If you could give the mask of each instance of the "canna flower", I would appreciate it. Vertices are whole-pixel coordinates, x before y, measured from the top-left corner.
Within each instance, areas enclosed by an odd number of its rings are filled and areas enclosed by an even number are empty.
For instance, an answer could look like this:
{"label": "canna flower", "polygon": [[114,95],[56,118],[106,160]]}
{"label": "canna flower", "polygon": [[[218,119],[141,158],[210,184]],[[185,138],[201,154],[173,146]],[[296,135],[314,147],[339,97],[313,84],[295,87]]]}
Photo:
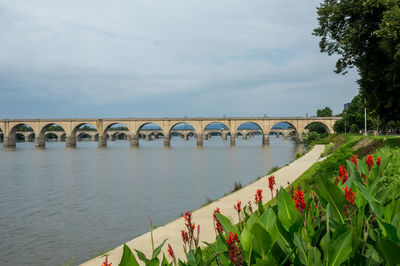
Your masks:
{"label": "canna flower", "polygon": [[234,209],[239,213],[240,213],[242,209],[241,208],[241,201],[238,200],[236,205],[234,205]]}
{"label": "canna flower", "polygon": [[304,199],[304,191],[296,190],[294,195],[293,199],[295,203],[296,207],[301,214],[306,208],[306,203]]}
{"label": "canna flower", "polygon": [[348,179],[348,173],[345,169],[345,167],[343,164],[339,169],[339,180],[342,180],[342,184],[346,183]]}
{"label": "canna flower", "polygon": [[366,163],[368,167],[369,171],[370,171],[371,168],[374,164],[374,160],[372,155],[368,155],[366,159]]}
{"label": "canna flower", "polygon": [[173,259],[174,265],[176,265],[176,258],[173,250],[170,244],[168,244],[168,249],[167,251],[170,257]]}
{"label": "canna flower", "polygon": [[379,157],[376,162],[377,166],[380,166],[381,161],[382,157]]}
{"label": "canna flower", "polygon": [[183,241],[185,245],[189,242],[189,238],[188,233],[183,230],[181,230],[182,241]]}
{"label": "canna flower", "polygon": [[258,189],[255,195],[255,202],[257,205],[259,200],[260,201],[262,202],[262,190],[260,189]]}
{"label": "canna flower", "polygon": [[237,234],[233,234],[231,230],[228,237],[226,240],[226,241],[228,248],[230,261],[236,266],[237,265],[243,265],[244,261],[239,244],[239,240],[238,239]]}
{"label": "canna flower", "polygon": [[112,263],[109,263],[108,265],[108,254],[105,258],[105,260],[102,265],[103,266],[111,266]]}
{"label": "canna flower", "polygon": [[367,177],[364,173],[361,173],[361,177],[363,178],[365,184],[368,184]]}
{"label": "canna flower", "polygon": [[351,157],[351,160],[356,166],[358,170],[357,156],[358,155],[355,155]]}
{"label": "canna flower", "polygon": [[272,192],[276,183],[275,182],[275,178],[273,174],[272,176],[268,177],[269,188]]}
{"label": "canna flower", "polygon": [[193,247],[197,248],[198,243],[199,239],[199,229],[198,227],[197,238],[196,238],[194,233],[195,231],[195,223],[192,222],[192,213],[190,212],[186,212],[183,218],[184,218],[185,222],[185,226],[187,231],[183,230],[181,231],[182,237],[184,244],[184,249],[186,253],[186,245],[188,244],[190,250]]}
{"label": "canna flower", "polygon": [[349,204],[351,205],[355,204],[354,199],[354,194],[357,192],[353,192],[351,187],[349,190],[347,186],[344,188],[343,189],[345,192],[345,196]]}
{"label": "canna flower", "polygon": [[223,229],[221,224],[216,217],[215,213],[220,213],[220,209],[219,208],[215,208],[217,209],[214,211],[213,217],[215,224],[215,229],[217,234],[221,233],[222,231],[223,233]]}

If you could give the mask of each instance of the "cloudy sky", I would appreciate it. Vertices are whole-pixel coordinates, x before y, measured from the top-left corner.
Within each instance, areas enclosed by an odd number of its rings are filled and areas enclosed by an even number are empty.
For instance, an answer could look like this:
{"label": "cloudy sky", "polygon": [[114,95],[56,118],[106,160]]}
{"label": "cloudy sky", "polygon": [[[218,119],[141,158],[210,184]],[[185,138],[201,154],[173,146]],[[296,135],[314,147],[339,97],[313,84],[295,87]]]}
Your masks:
{"label": "cloudy sky", "polygon": [[336,58],[319,53],[318,38],[310,34],[317,25],[316,11],[319,1],[311,0],[212,0],[125,0],[113,1],[83,0],[1,0],[0,7],[0,118],[101,117],[167,117],[192,116],[302,116],[315,114],[316,109],[329,106],[337,113],[357,94],[356,75],[355,70],[344,76],[333,73]]}

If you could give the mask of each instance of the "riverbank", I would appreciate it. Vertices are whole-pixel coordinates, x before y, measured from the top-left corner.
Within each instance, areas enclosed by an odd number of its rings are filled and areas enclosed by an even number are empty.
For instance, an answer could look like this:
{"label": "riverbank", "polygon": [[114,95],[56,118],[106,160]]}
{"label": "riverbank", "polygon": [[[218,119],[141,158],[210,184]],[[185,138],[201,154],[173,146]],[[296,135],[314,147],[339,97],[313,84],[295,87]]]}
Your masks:
{"label": "riverbank", "polygon": [[[218,207],[225,216],[229,217],[234,223],[238,222],[236,212],[232,206],[239,200],[245,204],[249,201],[253,202],[253,196],[258,188],[264,190],[264,202],[270,201],[271,196],[268,190],[267,175],[255,182],[241,189],[211,203],[193,212],[193,221],[200,226],[200,243],[207,242],[213,242],[215,239],[215,234],[212,216],[214,210]],[[292,183],[318,160],[325,149],[325,145],[315,145],[313,149],[303,156],[277,171],[272,173],[275,177],[277,187],[287,187],[288,183]],[[182,245],[182,241],[180,233],[184,226],[183,218],[180,218],[165,225],[153,230],[155,246],[159,245],[164,239],[168,239],[166,243],[170,244],[173,248],[177,257],[181,259],[185,257]],[[120,262],[122,256],[123,246],[120,246],[102,255],[82,264],[86,266],[97,266],[102,264],[105,255],[109,255],[109,261],[116,265]],[[150,232],[149,232],[126,243],[132,250],[138,249],[148,256],[152,253],[150,238]],[[163,251],[167,255],[167,245],[165,245]]]}

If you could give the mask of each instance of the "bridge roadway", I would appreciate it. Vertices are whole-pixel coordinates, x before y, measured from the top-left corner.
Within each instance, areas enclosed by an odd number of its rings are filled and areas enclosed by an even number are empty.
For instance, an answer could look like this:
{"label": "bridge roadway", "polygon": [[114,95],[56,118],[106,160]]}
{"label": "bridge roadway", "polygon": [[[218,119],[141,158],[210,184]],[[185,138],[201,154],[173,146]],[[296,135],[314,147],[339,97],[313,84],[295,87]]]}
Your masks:
{"label": "bridge roadway", "polygon": [[[224,139],[227,135],[236,136],[241,133],[239,127],[244,123],[253,123],[257,125],[262,135],[262,141],[263,145],[269,144],[269,137],[271,132],[274,132],[273,126],[281,122],[285,122],[291,125],[295,133],[297,141],[302,142],[302,134],[306,131],[306,127],[312,123],[320,123],[325,127],[328,133],[334,133],[333,125],[341,117],[243,117],[197,118],[126,118],[114,119],[110,118],[104,119],[6,119],[0,120],[0,129],[3,134],[3,147],[16,147],[16,136],[19,125],[27,125],[31,127],[35,136],[35,146],[39,148],[45,147],[47,130],[51,125],[58,125],[64,128],[66,147],[76,147],[77,140],[80,133],[79,128],[85,124],[89,124],[95,127],[97,134],[98,147],[107,147],[107,134],[109,137],[113,125],[120,124],[127,128],[126,133],[127,137],[132,147],[139,146],[139,135],[146,130],[141,127],[151,123],[157,124],[161,129],[160,133],[164,136],[164,146],[170,146],[171,134],[173,134],[179,131],[173,128],[178,124],[186,123],[192,126],[197,142],[197,146],[203,146],[203,138],[207,138],[211,132],[206,127],[211,124],[218,123],[225,125],[226,129],[225,134],[221,134]],[[231,145],[235,145],[235,138],[230,138]],[[245,138],[249,134],[245,134]]]}

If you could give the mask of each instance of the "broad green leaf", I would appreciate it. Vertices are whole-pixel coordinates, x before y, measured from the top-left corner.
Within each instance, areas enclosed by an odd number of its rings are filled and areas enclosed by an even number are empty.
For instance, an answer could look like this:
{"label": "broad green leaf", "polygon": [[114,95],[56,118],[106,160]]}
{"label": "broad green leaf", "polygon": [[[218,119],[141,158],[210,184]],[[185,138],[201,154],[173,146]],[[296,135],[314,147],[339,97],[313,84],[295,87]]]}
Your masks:
{"label": "broad green leaf", "polygon": [[221,224],[226,234],[229,235],[230,232],[232,231],[233,234],[238,233],[239,236],[239,232],[236,227],[232,226],[230,220],[221,214],[217,213],[215,213],[217,219]]}
{"label": "broad green leaf", "polygon": [[189,265],[196,265],[196,260],[195,255],[193,251],[194,250],[189,250],[189,252],[187,254],[187,261]]}
{"label": "broad green leaf", "polygon": [[155,258],[160,254],[161,250],[167,239],[165,239],[154,251],[153,256],[152,254],[152,258]]}
{"label": "broad green leaf", "polygon": [[385,261],[388,265],[399,265],[400,263],[400,246],[388,239],[382,239],[378,238],[377,244],[381,254]]}
{"label": "broad green leaf", "polygon": [[365,254],[366,252],[367,257],[371,257],[368,259],[372,259],[376,264],[382,264],[382,260],[379,253],[378,252],[372,244],[366,243],[366,247],[367,247]]}
{"label": "broad green leaf", "polygon": [[386,236],[396,243],[399,244],[400,244],[400,240],[398,236],[398,233],[396,229],[393,225],[389,224],[382,220],[383,219],[378,218],[377,220],[380,227],[385,232],[385,236]]}
{"label": "broad green leaf", "polygon": [[121,266],[139,266],[139,265],[134,255],[130,249],[125,243],[123,249],[123,254],[121,260],[119,264]]}
{"label": "broad green leaf", "polygon": [[279,219],[276,219],[276,226],[278,234],[279,234],[278,241],[277,241],[280,247],[285,253],[287,256],[290,252],[291,254],[291,248],[294,247],[293,241],[290,234],[288,233],[282,225]]}
{"label": "broad green leaf", "polygon": [[364,173],[367,177],[369,176],[369,172],[367,164],[362,160],[358,159],[357,159],[360,172]]}
{"label": "broad green leaf", "polygon": [[347,203],[347,201],[342,191],[334,184],[326,179],[322,178],[321,179],[317,179],[317,186],[318,184],[317,192],[318,196],[323,199],[330,204],[332,214],[336,220],[337,220],[341,223],[345,223],[345,217],[343,212],[344,208],[344,207]]}
{"label": "broad green leaf", "polygon": [[355,164],[349,160],[347,160],[346,163],[346,169],[348,169],[349,177],[349,181],[348,180],[345,184],[346,186],[347,182],[349,182],[349,185],[354,181],[355,182],[363,183],[363,180]]}
{"label": "broad green leaf", "polygon": [[272,245],[273,243],[271,238],[269,234],[259,223],[255,223],[252,228],[251,232],[254,236],[254,240],[252,240],[256,243],[254,247],[252,247],[256,250],[259,250],[259,255],[263,258],[261,259],[265,259],[268,251]]}
{"label": "broad green leaf", "polygon": [[368,189],[362,184],[358,183],[354,183],[360,193],[362,197],[364,197],[367,201],[369,205],[377,216],[380,218],[382,218],[383,214],[383,208],[380,202],[370,195]]}
{"label": "broad green leaf", "polygon": [[330,236],[329,232],[326,232],[326,233],[322,238],[320,242],[320,245],[324,253],[324,257],[327,262],[329,261],[331,256],[329,248]]}
{"label": "broad green leaf", "polygon": [[145,255],[140,251],[136,249],[135,250],[137,254],[139,259],[144,262],[147,263],[151,260],[147,259]]}
{"label": "broad green leaf", "polygon": [[329,249],[333,249],[334,250],[331,259],[330,257],[330,261],[329,265],[336,266],[334,265],[339,265],[343,262],[347,260],[349,254],[351,253],[352,249],[351,244],[351,240],[352,232],[348,232],[341,234],[336,240],[329,244]]}
{"label": "broad green leaf", "polygon": [[241,231],[240,240],[243,250],[248,251],[250,250],[252,244],[253,238],[253,234],[251,233],[251,229],[254,224],[255,223],[256,223],[259,217],[255,214],[251,215],[244,227],[242,233]]}
{"label": "broad green leaf", "polygon": [[169,266],[170,265],[168,261],[165,256],[165,254],[163,254],[163,258],[160,265],[163,266]]}
{"label": "broad green leaf", "polygon": [[258,204],[258,210],[260,217],[264,212],[264,207],[261,201],[259,199],[257,206]]}
{"label": "broad green leaf", "polygon": [[308,253],[308,265],[313,266],[322,266],[321,255],[320,251],[315,247],[311,247]]}
{"label": "broad green leaf", "polygon": [[287,231],[290,227],[294,222],[295,224],[296,220],[301,219],[301,216],[295,206],[295,204],[292,198],[291,197],[283,187],[281,187],[279,192],[278,199],[278,216],[280,221]]}
{"label": "broad green leaf", "polygon": [[158,258],[152,258],[147,264],[146,262],[146,266],[159,266],[160,264],[160,262]]}
{"label": "broad green leaf", "polygon": [[295,243],[298,249],[300,262],[304,264],[305,265],[310,265],[308,259],[308,251],[307,244],[300,234],[296,232],[295,234],[294,232],[294,237]]}
{"label": "broad green leaf", "polygon": [[278,233],[275,224],[276,220],[276,216],[274,212],[271,208],[268,208],[260,218],[258,222],[259,223],[265,228],[270,235],[273,242],[275,242],[276,241],[278,237]]}

